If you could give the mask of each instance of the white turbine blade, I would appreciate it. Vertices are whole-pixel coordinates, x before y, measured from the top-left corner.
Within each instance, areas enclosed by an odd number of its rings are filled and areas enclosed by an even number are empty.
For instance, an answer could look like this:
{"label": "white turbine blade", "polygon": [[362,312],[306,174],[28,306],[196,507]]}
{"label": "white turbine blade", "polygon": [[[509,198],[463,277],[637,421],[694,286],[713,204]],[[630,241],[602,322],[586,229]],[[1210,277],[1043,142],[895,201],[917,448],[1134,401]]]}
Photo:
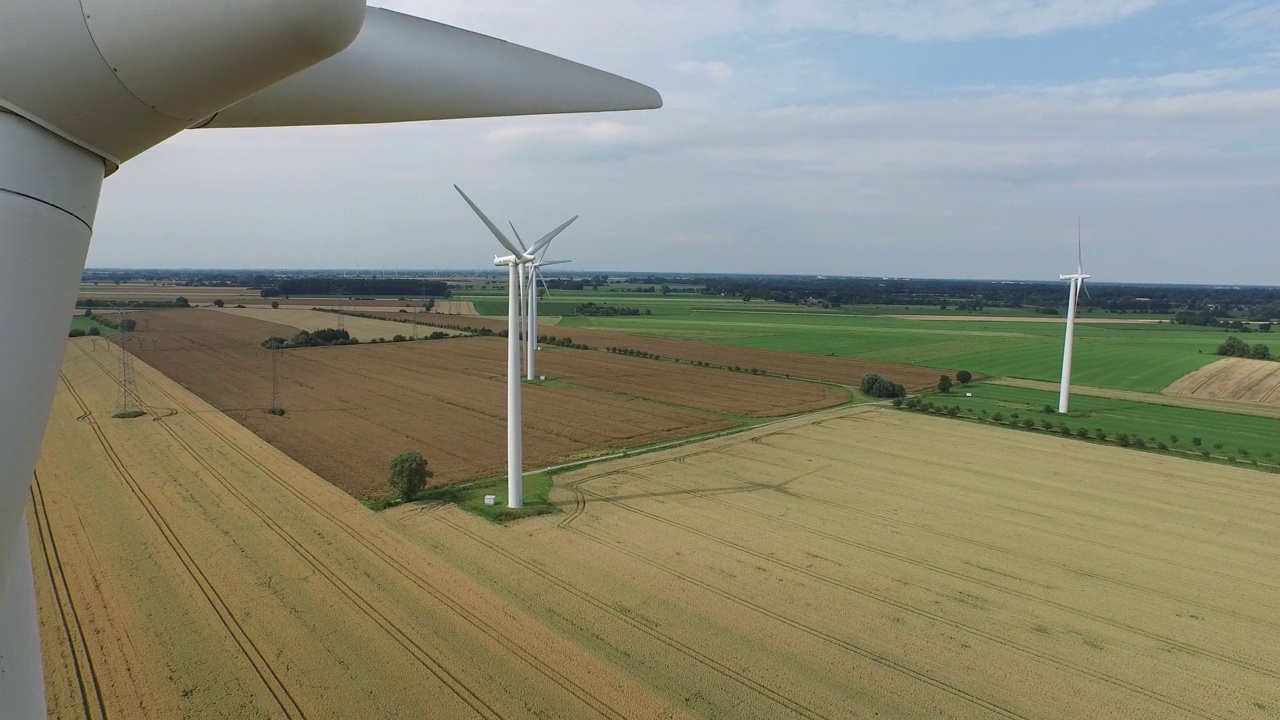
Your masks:
{"label": "white turbine blade", "polygon": [[515,227],[513,223],[509,221],[509,224],[515,236],[517,244],[518,244],[522,251],[526,251],[527,249],[521,237]]}
{"label": "white turbine blade", "polygon": [[519,257],[524,254],[523,249],[518,249],[465,193],[455,184],[454,186],[457,191],[482,221],[500,243],[514,255]]}
{"label": "white turbine blade", "polygon": [[580,217],[576,215],[545,235],[536,242],[531,247],[528,254],[531,256],[535,255],[547,246],[551,241]]}
{"label": "white turbine blade", "polygon": [[542,266],[564,264],[572,262],[571,260],[552,260],[550,261],[540,261],[536,264],[540,267]]}
{"label": "white turbine blade", "polygon": [[546,282],[542,272],[534,267],[537,274],[537,279],[541,282],[544,289],[548,298],[551,294],[550,289]]}
{"label": "white turbine blade", "polygon": [[1087,289],[1084,279],[1080,279],[1080,288],[1084,293],[1086,297],[1091,300],[1091,297]]}
{"label": "white turbine blade", "polygon": [[662,107],[661,95],[648,86],[568,60],[483,35],[393,11],[370,7],[359,35],[344,51],[215,114],[196,127],[222,128],[379,123],[463,118],[654,109]]}

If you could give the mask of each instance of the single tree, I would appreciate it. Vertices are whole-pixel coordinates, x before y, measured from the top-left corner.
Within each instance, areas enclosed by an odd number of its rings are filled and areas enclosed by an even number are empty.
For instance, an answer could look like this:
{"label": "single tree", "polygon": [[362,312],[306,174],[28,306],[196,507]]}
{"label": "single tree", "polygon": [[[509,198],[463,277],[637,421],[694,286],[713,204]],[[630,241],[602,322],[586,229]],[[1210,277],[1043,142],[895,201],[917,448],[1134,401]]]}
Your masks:
{"label": "single tree", "polygon": [[941,375],[937,385],[938,391],[945,393],[949,393],[953,384],[952,379],[946,375]]}
{"label": "single tree", "polygon": [[426,480],[433,475],[427,466],[427,462],[419,451],[409,451],[401,454],[392,459],[389,464],[389,470],[388,483],[401,501],[408,502],[425,487]]}
{"label": "single tree", "polygon": [[959,383],[963,385],[967,385],[972,379],[972,375],[969,371],[965,370],[961,370],[956,373],[956,379]]}
{"label": "single tree", "polygon": [[174,300],[174,305],[178,307],[190,307],[188,299],[184,297],[180,296]]}
{"label": "single tree", "polygon": [[269,306],[273,309],[278,309],[279,307],[279,302],[273,300]]}
{"label": "single tree", "polygon": [[1270,358],[1270,353],[1269,348],[1266,344],[1257,343],[1250,347],[1249,357],[1255,359],[1265,360]]}
{"label": "single tree", "polygon": [[1200,437],[1193,437],[1192,442],[1194,446],[1199,447],[1201,446],[1203,441]]}
{"label": "single tree", "polygon": [[213,305],[218,308],[220,308],[224,307],[224,301],[220,299],[216,299],[213,301]]}

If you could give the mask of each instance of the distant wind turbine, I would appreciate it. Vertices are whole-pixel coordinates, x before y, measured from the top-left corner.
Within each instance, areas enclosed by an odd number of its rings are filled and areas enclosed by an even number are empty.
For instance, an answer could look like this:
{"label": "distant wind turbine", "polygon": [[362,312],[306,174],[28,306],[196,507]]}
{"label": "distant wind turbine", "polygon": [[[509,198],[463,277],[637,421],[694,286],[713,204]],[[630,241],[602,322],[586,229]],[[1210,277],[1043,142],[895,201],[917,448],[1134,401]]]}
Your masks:
{"label": "distant wind turbine", "polygon": [[[527,308],[526,325],[526,379],[534,380],[536,376],[535,359],[537,349],[538,327],[538,293],[537,288],[539,281],[550,292],[539,268],[546,266],[564,264],[572,260],[542,260],[549,248],[549,243],[542,250],[534,261],[524,266],[528,279],[527,300],[525,304]],[[522,246],[518,232],[512,223],[512,229]]]}
{"label": "distant wind turbine", "polygon": [[1092,277],[1083,273],[1082,266],[1082,246],[1080,222],[1078,218],[1078,262],[1076,274],[1060,275],[1060,280],[1069,280],[1069,301],[1066,325],[1058,412],[1064,414],[1068,411],[1073,353],[1074,329],[1079,294],[1083,290],[1088,297],[1088,292],[1084,286],[1085,280]]}
{"label": "distant wind turbine", "polygon": [[574,216],[526,248],[521,244],[513,243],[458,186],[454,185],[455,189],[504,248],[511,253],[506,256],[494,256],[494,266],[508,265],[508,347],[507,370],[508,508],[519,508],[523,506],[522,463],[522,422],[520,372],[520,346],[522,279],[525,273],[524,266],[535,262],[539,252],[579,217]]}

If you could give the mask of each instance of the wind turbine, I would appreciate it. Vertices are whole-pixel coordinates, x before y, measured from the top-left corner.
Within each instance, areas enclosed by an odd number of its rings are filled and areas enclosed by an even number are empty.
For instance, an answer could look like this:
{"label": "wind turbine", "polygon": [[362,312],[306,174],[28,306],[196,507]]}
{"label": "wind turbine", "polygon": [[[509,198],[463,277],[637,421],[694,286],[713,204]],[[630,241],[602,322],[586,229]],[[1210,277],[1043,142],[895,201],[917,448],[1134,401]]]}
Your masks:
{"label": "wind turbine", "polygon": [[508,292],[507,427],[508,508],[519,508],[523,506],[522,461],[522,421],[520,371],[520,338],[524,267],[536,261],[537,254],[579,217],[574,216],[526,248],[522,243],[513,243],[458,186],[454,185],[455,189],[504,248],[511,253],[506,256],[494,256],[494,266],[506,265],[509,269]]}
{"label": "wind turbine", "polygon": [[1068,280],[1070,283],[1068,312],[1066,326],[1058,411],[1064,414],[1068,412],[1074,337],[1074,328],[1079,294],[1083,289],[1087,297],[1088,291],[1084,287],[1085,280],[1092,277],[1082,273],[1082,248],[1080,222],[1078,218],[1078,262],[1076,274],[1060,275],[1060,280]]}
{"label": "wind turbine", "polygon": [[[537,330],[538,316],[537,305],[538,301],[537,284],[542,281],[543,287],[549,291],[539,269],[544,266],[569,263],[571,260],[557,260],[549,261],[542,259],[549,248],[549,243],[542,250],[534,261],[525,265],[528,277],[526,335],[526,379],[531,381],[535,379],[535,355],[537,348],[538,328]],[[518,241],[523,245],[518,232],[512,223],[512,229]]]}
{"label": "wind turbine", "polygon": [[0,693],[6,718],[46,718],[34,593],[24,504],[48,416],[65,340],[65,309],[72,306],[87,254],[103,180],[125,162],[186,129],[373,123],[658,108],[662,99],[655,90],[617,76],[493,38],[387,10],[367,7],[364,0],[0,0],[0,336],[24,339],[0,344],[0,543]]}

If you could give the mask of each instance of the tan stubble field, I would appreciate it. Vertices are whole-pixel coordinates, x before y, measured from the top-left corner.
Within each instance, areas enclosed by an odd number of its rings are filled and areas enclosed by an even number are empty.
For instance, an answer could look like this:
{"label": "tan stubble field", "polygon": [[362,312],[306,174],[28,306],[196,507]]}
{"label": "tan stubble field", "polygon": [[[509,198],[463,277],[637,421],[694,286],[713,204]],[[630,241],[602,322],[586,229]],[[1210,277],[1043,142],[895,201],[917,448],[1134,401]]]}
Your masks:
{"label": "tan stubble field", "polygon": [[70,355],[41,466],[38,498],[58,544],[63,592],[79,610],[58,614],[49,582],[41,581],[43,633],[53,695],[68,718],[83,704],[69,659],[77,646],[91,647],[98,687],[112,717],[671,716],[754,718],[941,717],[1266,718],[1280,709],[1280,554],[1274,522],[1280,500],[1271,475],[874,408],[833,411],[702,444],[592,467],[560,478],[553,497],[567,512],[501,529],[447,507],[417,505],[373,515],[148,368],[150,402],[176,411],[163,421],[106,421],[114,390],[100,368]]}

